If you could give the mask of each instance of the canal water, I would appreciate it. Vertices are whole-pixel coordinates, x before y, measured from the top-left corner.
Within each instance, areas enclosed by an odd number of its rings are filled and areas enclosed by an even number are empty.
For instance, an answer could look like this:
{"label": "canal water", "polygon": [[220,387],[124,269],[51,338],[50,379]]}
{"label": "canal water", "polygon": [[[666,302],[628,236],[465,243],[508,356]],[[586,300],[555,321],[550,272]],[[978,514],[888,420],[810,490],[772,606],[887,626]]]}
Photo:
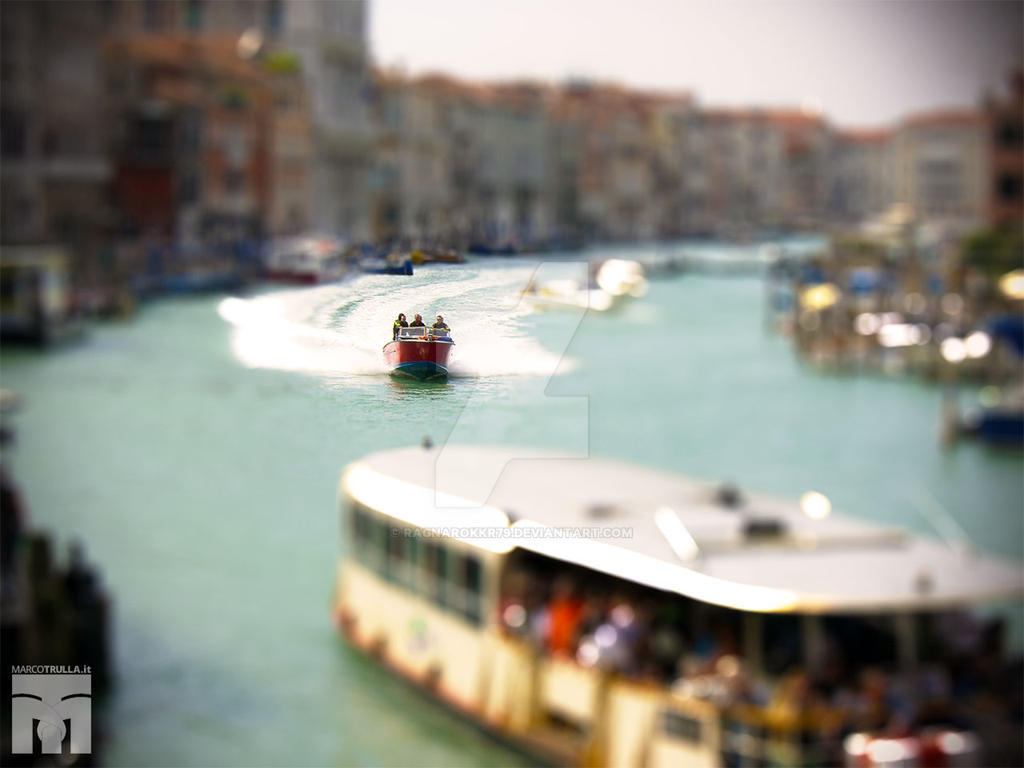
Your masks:
{"label": "canal water", "polygon": [[[539,265],[529,259],[495,259],[418,269],[413,277],[367,276],[325,287],[165,301],[151,304],[132,323],[95,326],[83,344],[46,354],[3,350],[3,384],[24,396],[13,463],[35,524],[85,541],[115,598],[118,687],[110,707],[107,762],[116,765],[509,765],[526,760],[424,699],[343,646],[332,630],[329,611],[335,565],[345,546],[337,527],[336,488],[342,466],[370,451],[416,443],[422,440],[501,443],[611,457],[792,497],[812,488],[828,495],[838,510],[931,533],[935,516],[951,515],[980,549],[1023,559],[1021,456],[966,443],[946,452],[938,447],[939,391],[915,380],[831,376],[800,366],[787,341],[763,331],[763,285],[757,277],[684,276],[652,283],[648,295],[615,313],[535,311],[517,294]],[[452,379],[445,385],[402,385],[387,378],[379,354],[398,312],[444,315],[456,341]],[[581,268],[569,258],[540,266],[540,277],[562,277]]]}

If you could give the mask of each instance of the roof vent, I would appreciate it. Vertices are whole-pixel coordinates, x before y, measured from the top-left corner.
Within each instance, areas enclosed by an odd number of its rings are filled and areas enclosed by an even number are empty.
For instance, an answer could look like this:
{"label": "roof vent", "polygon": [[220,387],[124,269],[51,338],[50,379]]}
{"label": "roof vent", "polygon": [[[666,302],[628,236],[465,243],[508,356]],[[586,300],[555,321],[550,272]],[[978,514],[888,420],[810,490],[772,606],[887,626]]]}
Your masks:
{"label": "roof vent", "polygon": [[736,509],[744,503],[744,499],[741,491],[735,484],[727,482],[719,486],[715,492],[715,500],[719,505],[728,509]]}
{"label": "roof vent", "polygon": [[749,518],[744,522],[743,531],[746,538],[759,540],[777,538],[784,536],[787,532],[787,527],[784,521],[776,518]]}

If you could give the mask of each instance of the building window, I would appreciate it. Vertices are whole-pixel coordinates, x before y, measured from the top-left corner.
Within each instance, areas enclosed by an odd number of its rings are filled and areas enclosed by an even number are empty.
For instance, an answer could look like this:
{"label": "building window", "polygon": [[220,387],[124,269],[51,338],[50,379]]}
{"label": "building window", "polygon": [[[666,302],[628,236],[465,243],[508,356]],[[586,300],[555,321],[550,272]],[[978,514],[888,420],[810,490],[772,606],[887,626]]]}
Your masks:
{"label": "building window", "polygon": [[1001,174],[997,180],[996,194],[1000,202],[1008,203],[1019,202],[1022,198],[1022,179],[1020,175],[1008,174]]}
{"label": "building window", "polygon": [[19,158],[25,155],[25,126],[23,117],[19,111],[11,109],[3,109],[0,113],[0,155],[5,158]]}
{"label": "building window", "polygon": [[186,25],[189,30],[198,30],[202,28],[202,21],[203,11],[202,0],[188,0],[186,11]]}
{"label": "building window", "polygon": [[267,10],[267,28],[272,32],[278,32],[282,30],[283,12],[281,0],[270,0]]}
{"label": "building window", "polygon": [[187,171],[181,178],[179,193],[180,203],[188,205],[199,201],[199,182],[197,173],[194,171]]}
{"label": "building window", "polygon": [[165,3],[163,0],[144,0],[143,7],[143,21],[145,29],[149,31],[157,31],[161,28],[163,19]]}
{"label": "building window", "polygon": [[1024,146],[1024,124],[1016,120],[1006,120],[998,125],[996,139],[999,146],[1005,149],[1015,149]]}
{"label": "building window", "polygon": [[244,187],[245,177],[244,171],[233,168],[229,168],[224,172],[223,181],[225,191],[230,194],[234,194],[242,192]]}

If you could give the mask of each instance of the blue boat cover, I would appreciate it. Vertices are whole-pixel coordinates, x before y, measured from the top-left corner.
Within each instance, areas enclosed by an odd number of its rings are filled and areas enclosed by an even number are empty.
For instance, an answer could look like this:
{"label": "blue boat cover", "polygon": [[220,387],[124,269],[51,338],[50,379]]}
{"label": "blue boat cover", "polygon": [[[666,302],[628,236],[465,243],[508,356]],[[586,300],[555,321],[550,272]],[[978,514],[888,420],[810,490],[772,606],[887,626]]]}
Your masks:
{"label": "blue boat cover", "polygon": [[1000,339],[1009,344],[1019,356],[1024,356],[1024,315],[1015,314],[994,317],[987,322],[986,327],[991,336],[995,339]]}

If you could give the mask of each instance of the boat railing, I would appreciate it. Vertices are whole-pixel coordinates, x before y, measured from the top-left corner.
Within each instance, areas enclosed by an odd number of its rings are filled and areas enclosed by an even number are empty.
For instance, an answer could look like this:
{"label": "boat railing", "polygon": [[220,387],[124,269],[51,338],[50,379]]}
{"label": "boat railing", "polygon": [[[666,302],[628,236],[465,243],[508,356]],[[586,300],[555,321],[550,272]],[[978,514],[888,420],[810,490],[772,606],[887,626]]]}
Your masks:
{"label": "boat railing", "polygon": [[842,713],[827,707],[814,707],[795,710],[773,706],[760,706],[748,704],[737,704],[724,708],[721,717],[721,751],[726,765],[759,765],[763,764],[801,766],[835,764],[840,757],[842,748],[841,739]]}

